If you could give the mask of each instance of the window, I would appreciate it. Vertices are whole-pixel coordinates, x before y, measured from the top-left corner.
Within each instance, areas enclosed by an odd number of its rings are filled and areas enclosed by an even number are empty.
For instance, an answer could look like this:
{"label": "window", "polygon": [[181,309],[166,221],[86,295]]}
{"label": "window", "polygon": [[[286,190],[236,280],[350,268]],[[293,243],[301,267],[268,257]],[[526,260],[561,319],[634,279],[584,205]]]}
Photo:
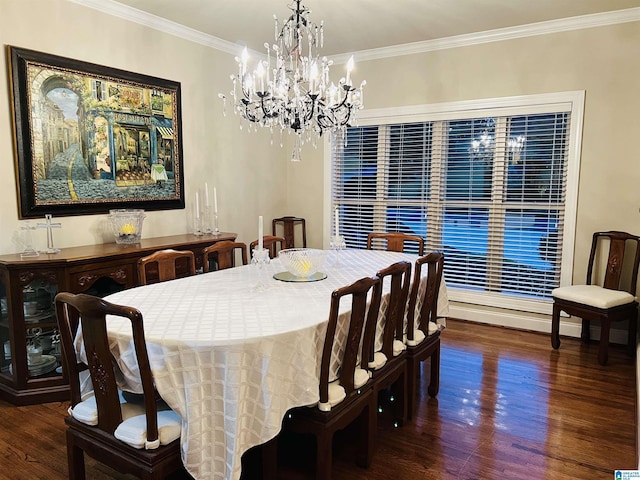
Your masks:
{"label": "window", "polygon": [[552,289],[560,284],[562,274],[570,278],[574,226],[583,93],[577,93],[526,97],[376,111],[360,116],[361,126],[348,128],[343,138],[333,142],[331,151],[332,203],[339,208],[341,232],[350,248],[365,248],[367,235],[373,231],[399,231],[425,237],[427,250],[442,250],[445,254],[445,277],[452,300],[543,313],[548,313]]}

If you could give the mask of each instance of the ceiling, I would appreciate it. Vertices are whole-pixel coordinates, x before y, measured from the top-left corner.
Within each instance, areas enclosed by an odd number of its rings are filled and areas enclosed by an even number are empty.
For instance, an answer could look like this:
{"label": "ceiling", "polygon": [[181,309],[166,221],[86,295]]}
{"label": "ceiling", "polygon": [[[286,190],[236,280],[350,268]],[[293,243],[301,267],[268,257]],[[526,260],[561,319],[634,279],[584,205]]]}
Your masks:
{"label": "ceiling", "polygon": [[[536,23],[630,8],[640,7],[640,0],[392,0],[303,0],[303,4],[311,10],[310,19],[317,24],[324,22],[325,41],[322,55],[333,55],[432,40]],[[264,51],[264,42],[274,43],[274,27],[273,14],[277,15],[280,25],[291,13],[288,7],[292,0],[119,0],[113,4],[121,4],[165,19],[233,44],[248,45],[251,50]]]}

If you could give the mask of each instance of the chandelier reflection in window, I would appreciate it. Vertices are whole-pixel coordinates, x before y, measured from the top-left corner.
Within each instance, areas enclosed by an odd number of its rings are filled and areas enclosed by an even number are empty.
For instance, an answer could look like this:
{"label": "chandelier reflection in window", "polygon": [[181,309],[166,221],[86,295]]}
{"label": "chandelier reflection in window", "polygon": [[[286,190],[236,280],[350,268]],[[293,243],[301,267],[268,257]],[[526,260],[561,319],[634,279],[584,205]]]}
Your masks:
{"label": "chandelier reflection in window", "polygon": [[526,137],[522,135],[517,135],[509,138],[507,146],[510,157],[510,164],[518,164],[520,161],[520,157],[525,145]]}
{"label": "chandelier reflection in window", "polygon": [[[480,134],[472,139],[469,151],[472,161],[493,162],[495,151],[495,139],[496,135],[495,128],[496,123],[494,118],[481,119],[482,127]],[[526,142],[526,136],[522,135],[513,135],[508,138],[506,147],[509,164],[518,164]]]}
{"label": "chandelier reflection in window", "polygon": [[[480,135],[472,137],[470,149],[471,160],[481,162],[492,162],[493,160],[495,147],[495,118],[487,118],[478,121],[481,122],[481,130]],[[476,123],[474,120],[473,124],[474,128]]]}
{"label": "chandelier reflection in window", "polygon": [[[299,161],[302,145],[311,140],[315,146],[317,138],[328,132],[338,134],[344,133],[354,119],[357,110],[363,108],[363,89],[365,81],[357,88],[353,86],[351,75],[354,64],[352,56],[346,66],[346,78],[341,78],[337,85],[330,81],[329,71],[333,62],[324,57],[319,57],[317,50],[323,47],[323,24],[317,25],[308,19],[310,12],[299,0],[295,0],[295,5],[288,6],[293,12],[279,31],[278,21],[275,15],[275,44],[265,43],[266,60],[260,59],[254,71],[248,69],[249,51],[245,48],[240,58],[236,57],[239,73],[230,76],[233,82],[233,110],[253,126],[267,127],[272,131],[279,129],[282,137],[284,131],[296,134],[296,140],[291,161]],[[226,96],[220,93],[220,97],[226,102]]]}

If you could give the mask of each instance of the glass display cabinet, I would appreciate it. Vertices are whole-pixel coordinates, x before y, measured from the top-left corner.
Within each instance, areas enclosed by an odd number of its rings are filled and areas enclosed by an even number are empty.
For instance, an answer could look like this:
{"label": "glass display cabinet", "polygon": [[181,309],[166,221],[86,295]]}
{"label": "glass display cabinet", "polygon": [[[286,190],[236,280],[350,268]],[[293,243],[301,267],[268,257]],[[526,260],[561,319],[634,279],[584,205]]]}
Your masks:
{"label": "glass display cabinet", "polygon": [[143,239],[138,244],[130,245],[111,243],[61,249],[60,253],[21,258],[19,254],[0,255],[0,341],[3,347],[0,363],[0,398],[19,405],[24,405],[65,400],[69,397],[68,384],[62,364],[61,353],[54,302],[56,292],[65,291],[102,296],[137,285],[137,260],[158,250],[169,248],[194,251],[197,267],[202,267],[202,250],[217,241],[235,240],[237,234],[221,233],[217,235],[180,235]]}
{"label": "glass display cabinet", "polygon": [[61,366],[61,353],[53,302],[59,285],[63,280],[60,270],[45,268],[29,268],[28,270],[11,272],[3,269],[0,275],[0,339],[3,345],[3,354],[0,363],[0,386],[6,389],[14,403],[22,404],[35,403],[32,401],[55,401],[66,397],[66,389],[59,388],[64,384]]}

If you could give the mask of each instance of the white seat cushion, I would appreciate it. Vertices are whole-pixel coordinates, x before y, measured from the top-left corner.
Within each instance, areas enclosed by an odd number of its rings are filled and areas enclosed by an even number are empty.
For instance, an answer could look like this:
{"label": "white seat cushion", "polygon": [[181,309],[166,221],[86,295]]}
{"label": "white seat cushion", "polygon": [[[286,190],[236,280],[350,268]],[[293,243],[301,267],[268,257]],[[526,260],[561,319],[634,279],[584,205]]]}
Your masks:
{"label": "white seat cushion", "polygon": [[606,309],[626,304],[635,301],[635,297],[628,292],[608,289],[595,285],[574,285],[556,288],[552,292],[553,297],[586,305],[602,309]]}
{"label": "white seat cushion", "polygon": [[164,410],[157,413],[158,419],[158,441],[154,442],[147,442],[146,416],[144,414],[131,417],[123,421],[115,430],[114,435],[116,438],[133,447],[139,449],[144,448],[148,450],[157,448],[161,445],[166,445],[179,438],[181,433],[181,417],[172,410]]}
{"label": "white seat cushion", "polygon": [[375,352],[374,355],[374,359],[373,361],[368,363],[369,368],[376,370],[381,368],[386,364],[387,360],[387,358],[385,354],[381,352]]}
{"label": "white seat cushion", "polygon": [[[69,409],[69,414],[75,419],[90,426],[94,426],[98,424],[98,417],[97,406],[95,397],[92,395],[86,399]],[[121,391],[118,391],[120,399],[123,420],[137,415],[144,414],[145,410],[143,404],[137,404],[127,403],[123,397]]]}
{"label": "white seat cushion", "polygon": [[393,347],[393,355],[396,356],[401,355],[399,354],[407,348],[406,344],[399,340],[394,340]]}
{"label": "white seat cushion", "polygon": [[439,330],[439,326],[434,322],[429,322],[428,327],[428,333],[429,335],[433,335],[435,333]]}
{"label": "white seat cushion", "polygon": [[[318,406],[319,410],[327,412],[331,410],[332,407],[343,401],[346,397],[345,389],[340,384],[338,379],[328,384],[328,402],[324,403],[318,401]],[[360,368],[356,368],[354,374],[354,388],[357,389],[364,385],[370,378],[370,373],[366,370]]]}
{"label": "white seat cushion", "polygon": [[425,336],[424,332],[423,332],[419,329],[415,329],[413,335],[413,340],[407,339],[407,345],[412,346],[418,345],[420,343],[424,340]]}
{"label": "white seat cushion", "polygon": [[356,368],[354,372],[354,388],[357,389],[363,386],[371,377],[370,371],[360,368]]}
{"label": "white seat cushion", "polygon": [[[407,345],[411,346],[415,346],[422,342],[426,337],[423,331],[417,328],[414,332],[414,337],[413,341],[407,339]],[[436,323],[430,321],[428,325],[428,335],[432,335],[440,329]]]}

